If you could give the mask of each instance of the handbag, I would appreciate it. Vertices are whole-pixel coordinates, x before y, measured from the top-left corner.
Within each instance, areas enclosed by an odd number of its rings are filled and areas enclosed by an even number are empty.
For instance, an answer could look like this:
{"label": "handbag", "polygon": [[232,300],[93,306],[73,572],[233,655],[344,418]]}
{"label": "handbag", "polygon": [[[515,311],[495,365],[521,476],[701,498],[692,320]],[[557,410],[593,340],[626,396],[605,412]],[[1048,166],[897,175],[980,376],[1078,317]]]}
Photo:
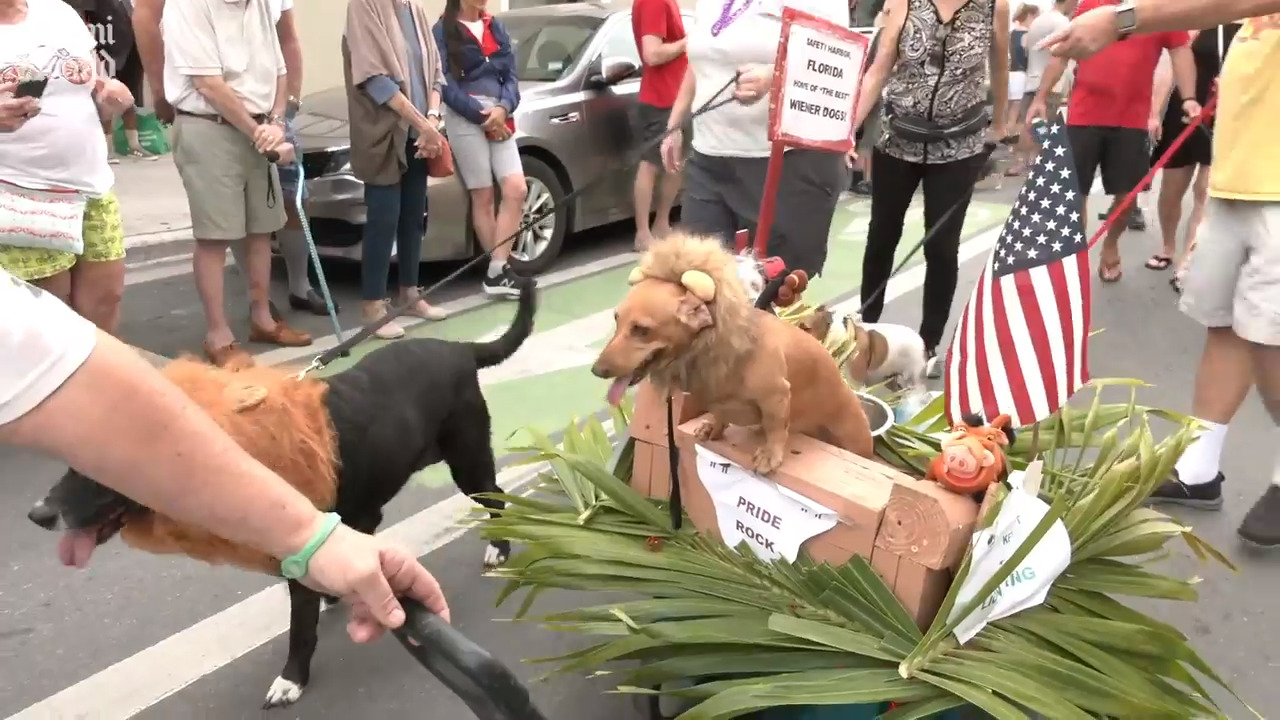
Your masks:
{"label": "handbag", "polygon": [[0,181],[0,245],[68,252],[78,255],[83,252],[83,231],[84,215],[87,198],[82,192],[68,190],[35,190]]}
{"label": "handbag", "polygon": [[440,178],[446,178],[450,177],[455,173],[455,169],[452,151],[447,139],[442,138],[441,143],[441,152],[435,157],[426,159],[428,173],[429,177]]}
{"label": "handbag", "polygon": [[885,103],[885,119],[889,132],[901,140],[919,143],[937,143],[970,136],[986,130],[990,123],[990,117],[985,103],[978,103],[963,111],[957,119],[947,124],[943,124],[927,118],[900,114],[893,108],[892,103]]}

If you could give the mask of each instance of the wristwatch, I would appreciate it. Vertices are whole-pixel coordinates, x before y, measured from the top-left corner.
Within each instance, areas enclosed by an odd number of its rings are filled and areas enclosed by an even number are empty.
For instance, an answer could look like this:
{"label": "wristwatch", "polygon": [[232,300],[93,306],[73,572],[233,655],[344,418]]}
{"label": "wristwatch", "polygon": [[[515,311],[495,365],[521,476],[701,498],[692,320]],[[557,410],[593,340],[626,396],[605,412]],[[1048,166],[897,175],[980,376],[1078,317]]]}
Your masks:
{"label": "wristwatch", "polygon": [[288,97],[286,107],[288,113],[295,114],[301,109],[302,105],[301,101],[297,98],[293,96]]}
{"label": "wristwatch", "polygon": [[1132,0],[1129,0],[1114,6],[1115,19],[1118,39],[1125,39],[1131,35],[1137,28],[1137,20],[1135,4]]}

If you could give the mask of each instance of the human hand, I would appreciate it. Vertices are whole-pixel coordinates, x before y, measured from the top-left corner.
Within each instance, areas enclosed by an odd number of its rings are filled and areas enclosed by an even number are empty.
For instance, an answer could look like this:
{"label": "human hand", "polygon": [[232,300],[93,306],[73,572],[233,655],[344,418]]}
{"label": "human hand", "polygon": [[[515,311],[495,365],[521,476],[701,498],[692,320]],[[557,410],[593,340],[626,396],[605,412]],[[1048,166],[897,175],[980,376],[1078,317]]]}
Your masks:
{"label": "human hand", "polygon": [[1048,36],[1036,46],[1040,49],[1048,49],[1056,56],[1080,60],[1090,57],[1119,38],[1119,33],[1115,9],[1111,4],[1088,11],[1077,16],[1066,26]]}
{"label": "human hand", "polygon": [[769,91],[773,78],[773,65],[747,65],[740,68],[734,91],[734,98],[745,104],[753,104],[765,96]]}
{"label": "human hand", "polygon": [[855,147],[851,147],[846,154],[846,166],[850,169],[854,169],[859,157]]}
{"label": "human hand", "polygon": [[438,156],[442,149],[442,137],[435,129],[428,126],[424,131],[421,131],[415,141],[416,156],[420,158],[432,159]]}
{"label": "human hand", "polygon": [[1035,121],[1039,120],[1043,121],[1047,119],[1047,103],[1037,95],[1028,106],[1027,114],[1024,120],[1025,124],[1029,126],[1033,125]]}
{"label": "human hand", "polygon": [[677,128],[666,135],[661,142],[660,151],[664,168],[668,172],[673,173],[682,170],[684,161],[683,133],[681,129]]}
{"label": "human hand", "polygon": [[272,162],[283,166],[287,166],[293,164],[297,158],[295,145],[287,142],[283,142],[275,147],[270,151],[275,153],[278,156]]}
{"label": "human hand", "polygon": [[1188,124],[1201,115],[1203,110],[1200,104],[1195,99],[1188,99],[1182,103],[1182,111],[1184,115],[1184,119]]}
{"label": "human hand", "polygon": [[32,117],[39,113],[39,100],[35,98],[17,98],[13,96],[17,84],[12,82],[0,84],[0,132],[12,132],[18,130]]}
{"label": "human hand", "polygon": [[377,639],[385,630],[399,627],[405,620],[404,611],[396,597],[403,596],[413,598],[444,619],[449,620],[449,608],[437,580],[405,548],[377,537],[360,533],[340,524],[311,558],[303,583],[315,589],[343,598],[350,606],[350,618],[346,629],[353,641],[363,643]]}
{"label": "human hand", "polygon": [[1162,136],[1162,118],[1158,116],[1151,116],[1148,120],[1147,127],[1148,133],[1152,141],[1158,143]]}
{"label": "human hand", "polygon": [[501,106],[495,106],[485,110],[486,119],[481,126],[486,133],[493,133],[501,129],[505,129],[506,120],[508,116],[505,108]]}
{"label": "human hand", "polygon": [[988,128],[987,133],[987,142],[999,145],[1003,142],[1006,136],[1006,126],[1002,123],[997,123],[993,122]]}
{"label": "human hand", "polygon": [[152,88],[152,94],[154,106],[153,110],[157,119],[166,124],[171,124],[174,122],[176,113],[174,107],[164,98],[162,87],[158,93],[155,88]]}
{"label": "human hand", "polygon": [[252,138],[255,148],[259,153],[265,153],[274,149],[284,141],[284,129],[275,123],[265,123],[257,126],[254,131]]}

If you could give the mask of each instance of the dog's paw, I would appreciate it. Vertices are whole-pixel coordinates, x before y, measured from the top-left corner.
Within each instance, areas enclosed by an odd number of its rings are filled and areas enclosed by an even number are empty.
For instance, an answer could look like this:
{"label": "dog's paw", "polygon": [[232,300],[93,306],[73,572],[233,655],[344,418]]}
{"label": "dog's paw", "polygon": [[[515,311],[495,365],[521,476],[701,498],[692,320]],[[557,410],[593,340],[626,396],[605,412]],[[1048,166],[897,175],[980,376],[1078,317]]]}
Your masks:
{"label": "dog's paw", "polygon": [[765,444],[758,448],[753,455],[753,470],[760,475],[768,475],[774,472],[782,463],[785,452],[785,446],[780,445],[776,446]]}
{"label": "dog's paw", "polygon": [[483,561],[483,565],[486,570],[498,567],[506,563],[509,557],[509,550],[505,550],[492,544],[486,545]]}
{"label": "dog's paw", "polygon": [[263,705],[264,709],[283,707],[296,703],[302,696],[304,688],[299,684],[281,677],[277,677],[270,686]]}
{"label": "dog's paw", "polygon": [[724,423],[714,419],[706,419],[697,427],[693,434],[696,440],[701,442],[711,440],[716,440],[723,437],[726,427]]}

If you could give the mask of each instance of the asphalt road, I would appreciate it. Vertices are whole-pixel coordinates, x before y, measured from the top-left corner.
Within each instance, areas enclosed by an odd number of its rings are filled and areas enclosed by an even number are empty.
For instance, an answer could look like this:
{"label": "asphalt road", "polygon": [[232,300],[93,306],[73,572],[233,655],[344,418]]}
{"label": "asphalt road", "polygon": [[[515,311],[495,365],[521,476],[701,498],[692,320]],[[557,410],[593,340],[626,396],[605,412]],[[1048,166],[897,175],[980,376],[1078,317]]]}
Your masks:
{"label": "asphalt road", "polygon": [[[0,506],[8,508],[10,521],[0,525],[0,659],[0,716],[9,716],[44,700],[22,718],[119,718],[138,710],[140,718],[295,718],[343,720],[354,717],[467,718],[467,710],[390,640],[359,648],[346,641],[338,614],[324,619],[310,689],[298,704],[286,710],[260,711],[263,695],[284,662],[285,638],[273,637],[287,622],[278,597],[255,595],[273,584],[241,572],[127,552],[118,543],[102,548],[89,572],[68,571],[56,565],[52,537],[24,521],[25,511],[61,470],[54,462],[0,449]],[[1280,715],[1280,689],[1274,681],[1276,658],[1272,620],[1280,615],[1278,559],[1244,552],[1235,539],[1235,526],[1269,480],[1275,435],[1259,403],[1251,398],[1234,425],[1227,444],[1228,503],[1221,513],[1186,512],[1183,517],[1239,565],[1239,576],[1216,566],[1196,566],[1181,549],[1168,567],[1185,574],[1202,576],[1200,603],[1154,605],[1155,614],[1181,628],[1242,697],[1264,717]],[[1189,411],[1191,383],[1203,332],[1177,313],[1166,276],[1140,267],[1156,243],[1154,232],[1128,237],[1124,281],[1094,288],[1095,337],[1090,367],[1096,377],[1140,377],[1152,384],[1141,400],[1174,410]],[[455,496],[448,488],[411,486],[393,503],[386,522],[416,543],[450,595],[455,625],[529,679],[541,673],[520,660],[565,652],[583,640],[493,619],[509,617],[510,609],[493,610],[494,583],[480,576],[481,540],[433,523],[452,516],[441,508]],[[199,346],[199,316],[189,276],[176,275],[133,284],[126,294],[125,339],[167,356]],[[645,717],[633,699],[600,693],[605,684],[566,676],[531,686],[546,716],[560,720],[640,720]],[[919,320],[920,293],[906,282],[891,284],[886,320],[913,324]],[[607,234],[573,250],[562,264],[573,267],[629,248],[626,237]],[[980,252],[963,264],[957,315],[987,253]],[[595,601],[577,594],[545,596],[536,607],[548,611]],[[337,272],[335,286],[354,312],[354,275]],[[1248,717],[1243,708],[1227,700],[1223,706],[1230,717]],[[308,328],[323,333],[325,320],[318,318]],[[475,291],[473,284],[453,290],[461,295]]]}

